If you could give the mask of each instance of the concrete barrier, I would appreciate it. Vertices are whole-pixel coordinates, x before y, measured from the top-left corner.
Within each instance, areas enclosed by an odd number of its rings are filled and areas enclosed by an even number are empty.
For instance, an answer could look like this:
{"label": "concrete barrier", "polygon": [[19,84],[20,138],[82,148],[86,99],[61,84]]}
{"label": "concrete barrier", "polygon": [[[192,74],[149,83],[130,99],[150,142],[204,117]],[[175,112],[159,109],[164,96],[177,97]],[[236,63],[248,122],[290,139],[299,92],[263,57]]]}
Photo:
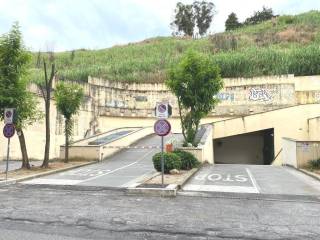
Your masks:
{"label": "concrete barrier", "polygon": [[189,152],[195,156],[201,163],[207,163],[214,164],[213,144],[213,138],[212,133],[213,133],[212,129],[212,125],[211,124],[209,125],[205,125],[201,126],[206,129],[197,147],[181,147],[177,148],[188,152]]}
{"label": "concrete barrier", "polygon": [[[69,148],[69,158],[78,158],[88,160],[95,161],[99,160],[100,161],[120,151],[120,148],[107,148],[110,146],[118,146],[125,147],[129,146],[139,140],[153,133],[153,127],[145,127],[143,128],[123,128],[114,130],[85,139],[74,142]],[[133,130],[127,134],[114,139],[106,143],[102,143],[98,145],[89,145],[89,143],[93,142],[99,139],[120,131],[124,131],[129,129]],[[64,158],[65,150],[65,145],[60,146],[60,158]]]}
{"label": "concrete barrier", "polygon": [[307,166],[309,161],[311,160],[315,160],[320,158],[320,141],[304,141],[288,138],[283,138],[282,140],[283,156],[283,161],[284,165],[288,165],[297,168],[302,168]]}

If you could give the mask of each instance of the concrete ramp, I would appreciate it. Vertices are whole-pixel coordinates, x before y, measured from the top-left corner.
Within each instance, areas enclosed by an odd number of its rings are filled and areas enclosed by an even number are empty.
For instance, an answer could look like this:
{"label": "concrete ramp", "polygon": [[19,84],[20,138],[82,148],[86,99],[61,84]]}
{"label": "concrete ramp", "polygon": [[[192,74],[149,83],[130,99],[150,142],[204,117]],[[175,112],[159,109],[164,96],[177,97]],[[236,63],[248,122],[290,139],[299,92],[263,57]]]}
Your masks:
{"label": "concrete ramp", "polygon": [[[263,143],[268,136],[273,138],[273,142],[268,145],[273,147],[273,156],[275,159],[268,164],[282,165],[281,145],[283,137],[292,138],[302,140],[311,140],[315,141],[320,139],[319,128],[320,130],[320,104],[304,104],[265,112],[261,113],[214,122],[213,127],[214,151],[218,151],[216,148],[223,145],[223,140],[228,140],[228,148],[229,154],[238,142],[238,145],[244,142],[242,137],[250,138],[251,143],[245,146],[245,151],[256,151],[253,145],[258,145],[258,136],[263,136],[262,144],[259,145],[263,154],[267,151]],[[230,163],[240,163],[235,159],[230,159],[230,155],[229,157]],[[253,158],[261,159],[264,156],[252,155]],[[219,161],[219,159],[215,159],[215,162]],[[257,137],[254,139],[253,134]],[[251,164],[255,162],[247,162]],[[238,136],[238,139],[233,138]]]}

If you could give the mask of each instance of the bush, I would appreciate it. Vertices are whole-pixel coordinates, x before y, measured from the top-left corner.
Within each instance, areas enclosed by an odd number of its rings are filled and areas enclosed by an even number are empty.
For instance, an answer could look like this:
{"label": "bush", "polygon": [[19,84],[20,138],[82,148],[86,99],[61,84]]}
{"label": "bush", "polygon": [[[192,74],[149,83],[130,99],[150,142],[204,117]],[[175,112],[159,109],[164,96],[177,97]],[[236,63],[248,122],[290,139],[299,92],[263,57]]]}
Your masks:
{"label": "bush", "polygon": [[179,156],[181,160],[182,163],[181,168],[183,170],[189,170],[193,168],[197,167],[201,164],[200,163],[195,156],[188,152],[181,150],[175,150],[173,153]]}
{"label": "bush", "polygon": [[[180,157],[174,153],[163,153],[164,161],[164,171],[165,173],[169,173],[171,169],[176,169],[180,170],[181,168],[182,163]],[[161,172],[161,153],[158,153],[154,155],[152,159],[153,160],[154,168],[159,172]]]}
{"label": "bush", "polygon": [[316,159],[318,160],[312,160],[308,162],[310,163],[308,163],[310,168],[313,169],[320,169],[320,159]]}

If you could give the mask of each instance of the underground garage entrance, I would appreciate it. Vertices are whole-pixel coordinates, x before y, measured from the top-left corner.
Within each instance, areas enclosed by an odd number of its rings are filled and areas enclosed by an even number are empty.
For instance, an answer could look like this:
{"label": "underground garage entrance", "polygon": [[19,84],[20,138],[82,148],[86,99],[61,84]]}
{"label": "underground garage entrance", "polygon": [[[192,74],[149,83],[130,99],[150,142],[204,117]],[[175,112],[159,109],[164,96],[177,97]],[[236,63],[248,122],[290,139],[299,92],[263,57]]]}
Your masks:
{"label": "underground garage entrance", "polygon": [[268,129],[259,131],[245,134],[216,139],[215,138],[213,142],[214,146],[214,162],[218,164],[244,164],[265,165],[269,165],[273,163],[274,157],[274,129]]}

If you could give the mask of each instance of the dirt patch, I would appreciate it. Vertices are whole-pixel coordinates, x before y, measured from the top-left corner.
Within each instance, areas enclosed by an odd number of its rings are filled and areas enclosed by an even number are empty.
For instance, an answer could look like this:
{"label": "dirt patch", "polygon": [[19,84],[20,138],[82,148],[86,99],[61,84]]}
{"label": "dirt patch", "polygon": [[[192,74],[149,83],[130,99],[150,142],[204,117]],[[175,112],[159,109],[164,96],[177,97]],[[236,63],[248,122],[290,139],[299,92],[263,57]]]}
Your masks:
{"label": "dirt patch", "polygon": [[[186,181],[190,178],[189,177],[198,169],[191,169],[193,170],[185,171],[180,171],[180,173],[178,174],[165,174],[164,177],[164,184],[174,184],[181,185]],[[161,174],[159,175],[154,177],[144,182],[143,184],[161,184],[162,179]]]}
{"label": "dirt patch", "polygon": [[288,28],[276,34],[276,36],[279,40],[281,42],[297,42],[305,44],[310,42],[314,40],[315,36],[314,32],[313,32],[308,29],[293,27],[292,28]]}
{"label": "dirt patch", "polygon": [[[13,179],[21,178],[26,177],[31,175],[43,173],[55,170],[70,168],[71,167],[81,165],[85,163],[84,161],[73,161],[68,163],[60,162],[52,162],[50,163],[48,168],[42,168],[38,166],[34,166],[30,169],[19,169],[11,171],[8,172],[8,178]],[[4,179],[5,177],[5,173],[3,172],[1,173],[0,174],[0,179]]]}

